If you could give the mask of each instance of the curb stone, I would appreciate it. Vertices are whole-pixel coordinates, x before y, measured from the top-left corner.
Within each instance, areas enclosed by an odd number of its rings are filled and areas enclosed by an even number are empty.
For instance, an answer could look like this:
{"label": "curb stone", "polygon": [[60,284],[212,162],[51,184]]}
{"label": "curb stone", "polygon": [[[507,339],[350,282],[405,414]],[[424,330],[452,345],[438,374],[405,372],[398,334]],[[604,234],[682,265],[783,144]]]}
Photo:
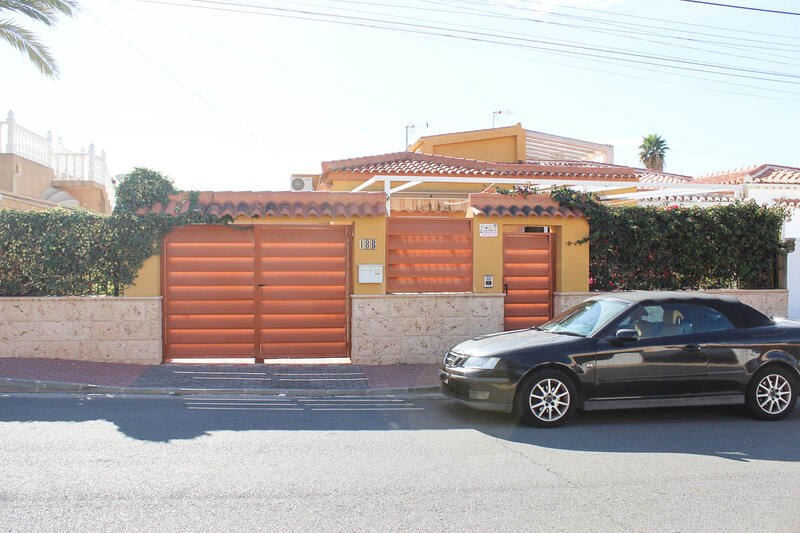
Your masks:
{"label": "curb stone", "polygon": [[273,396],[277,395],[292,396],[368,396],[402,394],[435,398],[442,397],[439,386],[429,386],[365,389],[360,390],[344,389],[228,389],[157,387],[134,387],[112,386],[54,381],[17,379],[13,378],[0,378],[0,393],[85,393],[108,394],[185,396],[190,395],[220,395]]}

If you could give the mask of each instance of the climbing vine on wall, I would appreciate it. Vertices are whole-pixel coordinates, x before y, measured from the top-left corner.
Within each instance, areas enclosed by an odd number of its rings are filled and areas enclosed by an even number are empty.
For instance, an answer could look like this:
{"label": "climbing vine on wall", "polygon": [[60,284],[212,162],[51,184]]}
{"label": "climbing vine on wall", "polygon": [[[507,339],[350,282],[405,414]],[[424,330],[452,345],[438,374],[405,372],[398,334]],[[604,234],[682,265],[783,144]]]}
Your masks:
{"label": "climbing vine on wall", "polygon": [[780,239],[780,229],[789,212],[781,206],[762,206],[752,202],[738,202],[705,208],[669,206],[609,206],[600,202],[596,195],[581,193],[565,188],[552,190],[552,195],[561,205],[579,209],[587,216],[590,226],[589,236],[582,241],[590,244],[590,286],[592,290],[661,290],[739,288],[775,288],[776,259],[787,250]]}
{"label": "climbing vine on wall", "polygon": [[148,169],[138,168],[123,178],[116,190],[117,203],[112,214],[107,216],[81,210],[56,209],[41,211],[0,210],[0,296],[120,295],[126,285],[131,284],[145,260],[158,251],[163,236],[175,227],[190,224],[226,224],[230,219],[201,214],[194,209],[198,194],[193,192],[188,194],[189,208],[185,213],[160,213],[136,214],[137,209],[159,203],[166,205],[170,194],[177,192],[170,180],[159,173]]}

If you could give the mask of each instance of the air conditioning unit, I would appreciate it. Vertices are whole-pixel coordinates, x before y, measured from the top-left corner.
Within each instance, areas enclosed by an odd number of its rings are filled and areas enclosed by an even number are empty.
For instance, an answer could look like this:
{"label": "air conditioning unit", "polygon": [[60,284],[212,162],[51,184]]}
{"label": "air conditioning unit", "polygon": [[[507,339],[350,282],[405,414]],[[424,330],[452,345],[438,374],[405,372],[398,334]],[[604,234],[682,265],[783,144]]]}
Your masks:
{"label": "air conditioning unit", "polygon": [[300,191],[313,191],[313,181],[311,177],[301,177],[293,176],[291,179],[291,185],[290,189],[295,192]]}

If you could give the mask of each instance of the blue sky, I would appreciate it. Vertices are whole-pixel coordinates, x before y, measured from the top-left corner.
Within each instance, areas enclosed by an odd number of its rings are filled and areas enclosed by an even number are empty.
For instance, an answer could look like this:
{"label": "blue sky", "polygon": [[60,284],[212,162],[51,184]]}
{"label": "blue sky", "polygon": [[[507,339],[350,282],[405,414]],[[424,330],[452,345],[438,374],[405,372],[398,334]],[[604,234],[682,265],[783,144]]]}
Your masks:
{"label": "blue sky", "polygon": [[[54,51],[63,75],[55,82],[44,77],[9,45],[0,46],[0,113],[13,109],[20,124],[41,133],[51,130],[73,150],[93,142],[107,153],[112,173],[124,173],[136,166],[148,166],[172,176],[180,188],[211,190],[286,190],[291,172],[319,172],[321,161],[404,150],[405,124],[429,125],[416,128],[410,137],[491,127],[494,110],[512,110],[497,121],[498,126],[520,122],[529,129],[615,145],[617,164],[637,165],[636,148],[644,134],[659,133],[668,141],[667,171],[692,175],[764,162],[800,166],[800,17],[752,12],[669,0],[587,1],[398,0],[394,2],[339,0],[226,0],[237,3],[458,28],[469,31],[529,39],[515,42],[538,47],[534,41],[568,41],[573,46],[617,49],[646,56],[658,55],[688,62],[674,64],[709,70],[695,63],[712,63],[785,74],[781,76],[725,71],[783,82],[750,79],[603,61],[597,58],[549,54],[540,50],[378,29],[148,3],[137,0],[83,0],[83,12],[53,29],[31,26]],[[797,11],[796,0],[739,0],[727,3]],[[163,0],[171,3],[218,6],[193,0]],[[668,32],[682,40],[666,39],[664,27],[696,32]],[[602,27],[601,33],[576,26]]]}

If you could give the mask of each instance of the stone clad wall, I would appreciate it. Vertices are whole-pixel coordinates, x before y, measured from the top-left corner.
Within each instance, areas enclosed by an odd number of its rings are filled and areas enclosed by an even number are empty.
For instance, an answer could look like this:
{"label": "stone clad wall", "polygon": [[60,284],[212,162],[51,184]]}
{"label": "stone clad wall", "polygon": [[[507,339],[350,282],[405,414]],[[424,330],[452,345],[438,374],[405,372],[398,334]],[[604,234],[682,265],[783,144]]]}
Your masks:
{"label": "stone clad wall", "polygon": [[45,297],[41,298],[0,298],[0,357],[31,357],[110,362],[156,364],[162,363],[161,298],[67,297]]}
{"label": "stone clad wall", "polygon": [[[762,312],[768,316],[779,317],[787,317],[788,311],[788,291],[783,289],[773,290],[717,290],[695,291],[699,293],[725,295],[732,296]],[[612,292],[563,292],[554,294],[554,311],[556,315],[578,304],[588,297],[604,294],[615,294]]]}
{"label": "stone clad wall", "polygon": [[352,363],[358,364],[438,363],[452,346],[462,341],[479,335],[503,330],[503,295],[447,294],[406,294],[408,295],[352,296]]}

